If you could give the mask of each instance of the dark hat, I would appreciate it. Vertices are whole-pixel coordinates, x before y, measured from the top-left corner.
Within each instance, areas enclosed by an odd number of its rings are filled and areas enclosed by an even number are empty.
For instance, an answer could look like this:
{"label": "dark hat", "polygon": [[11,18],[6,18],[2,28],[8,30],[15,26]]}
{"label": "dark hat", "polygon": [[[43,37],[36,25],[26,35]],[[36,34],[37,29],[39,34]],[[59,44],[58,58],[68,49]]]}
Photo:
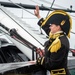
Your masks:
{"label": "dark hat", "polygon": [[70,37],[70,32],[72,25],[72,20],[69,14],[64,11],[60,10],[56,10],[54,11],[42,22],[42,26],[45,25],[53,24],[60,25],[61,29],[65,32],[68,37]]}

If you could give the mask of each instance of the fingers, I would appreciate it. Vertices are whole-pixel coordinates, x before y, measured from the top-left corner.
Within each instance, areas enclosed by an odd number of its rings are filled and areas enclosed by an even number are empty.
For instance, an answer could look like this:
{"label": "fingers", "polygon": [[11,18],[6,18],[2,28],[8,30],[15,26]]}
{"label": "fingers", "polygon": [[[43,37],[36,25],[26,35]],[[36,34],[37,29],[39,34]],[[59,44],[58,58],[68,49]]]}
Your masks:
{"label": "fingers", "polygon": [[39,6],[37,5],[35,6],[36,10],[35,8],[34,13],[37,17],[39,14]]}
{"label": "fingers", "polygon": [[34,64],[36,64],[36,60],[32,61],[29,61],[29,63]]}
{"label": "fingers", "polygon": [[39,7],[40,6],[36,5],[36,10],[39,14]]}
{"label": "fingers", "polygon": [[44,50],[42,50],[39,48],[37,48],[36,50],[36,54],[37,52],[41,57],[45,55],[45,54]]}
{"label": "fingers", "polygon": [[37,4],[35,7],[34,13],[37,18],[40,18],[39,10],[39,6]]}
{"label": "fingers", "polygon": [[35,16],[37,16],[37,11],[35,9],[34,12]]}

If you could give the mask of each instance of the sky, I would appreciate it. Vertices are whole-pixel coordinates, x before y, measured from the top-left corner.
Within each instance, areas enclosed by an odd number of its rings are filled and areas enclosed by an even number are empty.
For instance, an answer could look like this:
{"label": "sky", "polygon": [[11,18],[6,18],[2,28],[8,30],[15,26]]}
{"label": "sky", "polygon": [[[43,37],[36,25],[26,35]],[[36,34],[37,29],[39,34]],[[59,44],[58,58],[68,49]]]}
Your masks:
{"label": "sky", "polygon": [[[20,9],[18,9],[12,8],[14,9],[10,8],[6,8],[9,10],[15,15],[19,17],[19,18],[23,18],[21,19],[27,23],[27,24],[31,25],[31,26],[36,28],[36,27],[38,20],[35,16],[29,13],[24,10]],[[33,5],[37,5],[41,6],[42,5],[47,7],[51,7],[51,2],[52,4],[53,0],[10,0],[12,1],[7,0],[0,0],[0,1],[7,2],[11,2],[11,1],[14,3],[20,3]],[[75,0],[55,0],[53,7],[54,8],[67,9],[69,8],[70,9],[71,4],[72,6],[72,10],[75,10]],[[70,44],[71,48],[75,48],[75,34],[71,33],[70,42]],[[75,13],[68,13],[71,15],[72,19],[72,30],[70,31],[75,32],[75,25],[74,27],[75,23],[74,24],[75,20]],[[47,15],[48,11],[40,11],[40,15],[45,18]],[[33,13],[34,15],[34,10],[27,10]]]}

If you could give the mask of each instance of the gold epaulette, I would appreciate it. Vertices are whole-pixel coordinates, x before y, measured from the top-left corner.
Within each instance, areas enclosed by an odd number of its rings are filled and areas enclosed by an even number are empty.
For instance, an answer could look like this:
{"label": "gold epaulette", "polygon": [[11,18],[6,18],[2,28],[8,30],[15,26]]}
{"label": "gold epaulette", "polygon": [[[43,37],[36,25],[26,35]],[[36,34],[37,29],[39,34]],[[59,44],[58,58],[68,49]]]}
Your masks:
{"label": "gold epaulette", "polygon": [[53,52],[57,52],[61,47],[61,43],[59,38],[57,37],[49,47],[48,50],[50,50],[51,54]]}

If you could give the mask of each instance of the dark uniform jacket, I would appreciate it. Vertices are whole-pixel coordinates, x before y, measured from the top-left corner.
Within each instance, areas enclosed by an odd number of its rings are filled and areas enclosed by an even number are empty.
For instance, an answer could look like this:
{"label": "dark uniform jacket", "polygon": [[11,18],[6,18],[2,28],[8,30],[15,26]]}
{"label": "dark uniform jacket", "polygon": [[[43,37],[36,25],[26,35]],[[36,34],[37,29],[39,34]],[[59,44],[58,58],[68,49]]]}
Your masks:
{"label": "dark uniform jacket", "polygon": [[[63,32],[59,32],[54,35],[51,35],[51,33],[48,41],[46,41],[45,46],[45,56],[41,57],[40,56],[37,60],[37,64],[39,65],[42,65],[44,67],[48,70],[50,71],[51,75],[70,75],[68,70],[67,67],[67,60],[69,49],[69,42],[67,37]],[[49,29],[48,25],[47,27],[45,26],[43,26],[43,28],[48,35],[49,33],[48,27]],[[47,31],[46,29],[47,28]]]}

